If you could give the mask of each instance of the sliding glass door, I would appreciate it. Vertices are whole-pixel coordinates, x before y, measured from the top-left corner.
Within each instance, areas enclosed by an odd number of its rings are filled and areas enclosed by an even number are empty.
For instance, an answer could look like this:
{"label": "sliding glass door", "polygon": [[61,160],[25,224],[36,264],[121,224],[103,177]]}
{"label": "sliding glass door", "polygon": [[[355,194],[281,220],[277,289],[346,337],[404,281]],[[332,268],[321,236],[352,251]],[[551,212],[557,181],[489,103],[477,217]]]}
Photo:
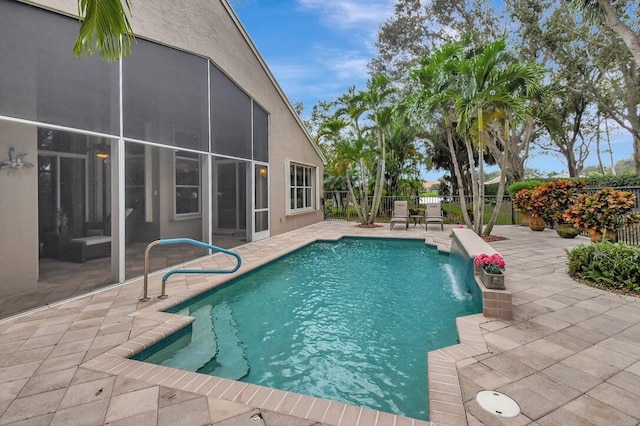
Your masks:
{"label": "sliding glass door", "polygon": [[254,218],[253,241],[270,237],[269,236],[269,169],[268,164],[260,164],[256,163],[254,167],[254,180],[255,184],[254,191]]}
{"label": "sliding glass door", "polygon": [[227,249],[247,242],[248,202],[249,191],[248,184],[250,180],[247,175],[250,171],[249,162],[245,161],[218,157],[214,157],[213,164],[214,169],[212,186],[213,190],[212,204],[213,220],[213,244]]}

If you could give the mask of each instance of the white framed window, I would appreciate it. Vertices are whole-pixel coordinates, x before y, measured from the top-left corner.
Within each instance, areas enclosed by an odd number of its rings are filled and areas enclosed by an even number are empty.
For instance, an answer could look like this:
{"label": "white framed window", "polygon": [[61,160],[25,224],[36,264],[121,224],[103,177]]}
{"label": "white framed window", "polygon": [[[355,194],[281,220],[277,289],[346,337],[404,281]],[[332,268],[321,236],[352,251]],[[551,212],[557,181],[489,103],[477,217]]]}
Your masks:
{"label": "white framed window", "polygon": [[312,166],[289,162],[288,199],[288,212],[293,213],[315,210],[315,204],[316,200],[314,186],[315,177],[317,168]]}
{"label": "white framed window", "polygon": [[184,151],[174,151],[174,191],[175,195],[174,200],[174,219],[193,217],[201,215],[201,181],[200,160],[198,154]]}

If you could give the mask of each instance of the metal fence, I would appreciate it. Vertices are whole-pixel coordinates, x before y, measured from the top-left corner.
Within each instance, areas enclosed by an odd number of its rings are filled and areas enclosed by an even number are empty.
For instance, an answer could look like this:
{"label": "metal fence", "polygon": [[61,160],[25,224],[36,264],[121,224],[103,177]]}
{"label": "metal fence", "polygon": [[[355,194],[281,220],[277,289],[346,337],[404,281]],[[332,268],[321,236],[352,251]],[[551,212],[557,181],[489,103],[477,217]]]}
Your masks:
{"label": "metal fence", "polygon": [[[392,214],[394,201],[406,200],[411,214],[423,214],[427,203],[434,202],[441,203],[445,223],[454,224],[462,224],[464,221],[459,197],[418,197],[396,196],[387,196],[382,197],[376,220],[380,222],[388,222]],[[357,221],[358,217],[354,203],[350,201],[349,192],[325,192],[323,199],[325,220],[338,220]],[[497,224],[518,224],[520,219],[518,214],[514,211],[510,198],[505,198],[499,211]],[[490,217],[497,203],[495,196],[485,196],[485,217]],[[472,197],[466,197],[466,202],[469,214],[473,217],[472,206]]]}
{"label": "metal fence", "polygon": [[[445,224],[465,224],[461,208],[460,197],[456,196],[444,197],[426,197],[386,196],[382,197],[378,213],[376,217],[376,222],[388,222],[392,214],[394,201],[407,200],[411,215],[423,215],[426,204],[430,202],[441,202]],[[325,220],[335,220],[358,221],[358,216],[354,204],[350,199],[349,192],[325,192],[322,199],[324,215]],[[496,225],[520,224],[520,214],[514,210],[510,197],[505,196],[501,205]],[[631,245],[640,246],[640,225],[629,225],[619,230],[617,235],[618,241],[624,242]],[[495,196],[484,196],[485,223],[489,220],[497,204]],[[636,194],[636,204],[635,209],[640,212],[640,187],[622,187],[617,189],[631,192]],[[473,219],[473,213],[472,209],[473,203],[472,197],[466,197],[466,203],[470,218]],[[593,193],[601,188],[588,188],[587,193]]]}

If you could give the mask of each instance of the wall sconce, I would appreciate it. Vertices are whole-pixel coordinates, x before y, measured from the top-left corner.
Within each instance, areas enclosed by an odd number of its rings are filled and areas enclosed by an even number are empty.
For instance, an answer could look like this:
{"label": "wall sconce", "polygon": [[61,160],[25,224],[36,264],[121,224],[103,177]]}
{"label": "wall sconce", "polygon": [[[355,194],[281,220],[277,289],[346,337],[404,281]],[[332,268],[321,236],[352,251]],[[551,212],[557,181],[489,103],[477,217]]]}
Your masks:
{"label": "wall sconce", "polygon": [[96,157],[105,160],[109,157],[110,153],[109,152],[109,147],[104,144],[105,143],[101,143],[96,146]]}
{"label": "wall sconce", "polygon": [[268,172],[267,167],[261,167],[259,170],[259,172],[260,176],[264,178],[267,177]]}

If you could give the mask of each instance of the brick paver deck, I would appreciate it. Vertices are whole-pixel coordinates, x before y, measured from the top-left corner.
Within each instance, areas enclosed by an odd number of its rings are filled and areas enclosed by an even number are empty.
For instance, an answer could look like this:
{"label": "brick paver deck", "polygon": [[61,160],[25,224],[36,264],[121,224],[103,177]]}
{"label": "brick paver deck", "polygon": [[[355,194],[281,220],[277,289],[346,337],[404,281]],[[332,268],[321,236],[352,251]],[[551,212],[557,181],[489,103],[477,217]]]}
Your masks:
{"label": "brick paver deck", "polygon": [[[218,284],[224,277],[172,276],[168,286],[169,299],[159,302],[160,273],[150,278],[150,303],[137,302],[142,290],[141,279],[0,322],[0,425],[301,425],[419,425],[428,423],[363,408],[139,362],[124,358],[192,320],[158,311]],[[514,319],[497,321],[477,315],[457,319],[461,344],[428,354],[432,422],[439,424],[580,425],[637,425],[640,420],[640,304],[637,298],[619,296],[581,285],[566,275],[564,248],[588,242],[585,238],[562,240],[553,231],[535,232],[520,226],[498,226],[493,233],[509,238],[491,244],[507,261],[507,287],[513,294]],[[335,239],[344,235],[419,238],[447,250],[450,230],[398,229],[361,229],[345,222],[325,222],[237,248],[243,259],[242,273],[318,238]],[[508,420],[483,411],[473,399],[479,390],[498,390],[517,400],[523,414]],[[197,261],[202,268],[228,267],[229,261],[218,255]]]}

